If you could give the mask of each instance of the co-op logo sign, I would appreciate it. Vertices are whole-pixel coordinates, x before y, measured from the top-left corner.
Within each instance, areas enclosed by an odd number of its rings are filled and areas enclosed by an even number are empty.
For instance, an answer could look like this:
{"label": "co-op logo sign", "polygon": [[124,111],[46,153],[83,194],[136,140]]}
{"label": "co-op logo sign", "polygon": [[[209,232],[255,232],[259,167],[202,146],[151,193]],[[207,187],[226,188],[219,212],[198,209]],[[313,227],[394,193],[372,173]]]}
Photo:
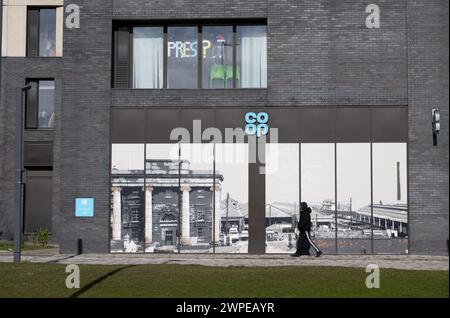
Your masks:
{"label": "co-op logo sign", "polygon": [[268,127],[269,115],[265,112],[261,112],[257,113],[253,112],[248,112],[245,116],[245,120],[246,124],[245,129],[246,134],[251,135],[255,135],[258,137],[264,136],[268,134],[269,132],[269,125]]}

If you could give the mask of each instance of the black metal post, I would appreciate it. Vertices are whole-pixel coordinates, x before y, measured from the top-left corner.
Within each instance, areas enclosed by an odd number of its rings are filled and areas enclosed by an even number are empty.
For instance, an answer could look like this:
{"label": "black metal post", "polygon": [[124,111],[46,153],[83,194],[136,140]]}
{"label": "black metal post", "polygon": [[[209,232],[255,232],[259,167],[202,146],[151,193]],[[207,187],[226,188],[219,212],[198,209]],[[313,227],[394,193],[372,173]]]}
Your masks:
{"label": "black metal post", "polygon": [[16,151],[15,155],[16,167],[15,200],[15,216],[14,239],[14,263],[20,263],[21,259],[22,219],[22,151],[22,125],[23,120],[22,116],[23,94],[23,90],[18,88],[18,93],[17,97],[18,103],[16,109]]}
{"label": "black metal post", "polygon": [[22,228],[23,196],[23,160],[22,156],[23,146],[23,113],[24,93],[28,91],[31,87],[30,85],[17,89],[17,98],[18,102],[16,110],[16,150],[15,154],[16,168],[15,197],[15,214],[14,237],[14,263],[20,263],[21,261]]}
{"label": "black metal post", "polygon": [[79,255],[83,254],[83,243],[82,238],[78,238],[77,243],[77,255]]}
{"label": "black metal post", "polygon": [[14,263],[20,263],[21,261],[22,218],[22,206],[21,202],[22,196],[22,120],[23,122],[22,116],[23,90],[18,88],[18,93],[17,98],[18,102],[16,110],[16,151],[15,156],[16,166],[15,199],[15,215],[14,238]]}

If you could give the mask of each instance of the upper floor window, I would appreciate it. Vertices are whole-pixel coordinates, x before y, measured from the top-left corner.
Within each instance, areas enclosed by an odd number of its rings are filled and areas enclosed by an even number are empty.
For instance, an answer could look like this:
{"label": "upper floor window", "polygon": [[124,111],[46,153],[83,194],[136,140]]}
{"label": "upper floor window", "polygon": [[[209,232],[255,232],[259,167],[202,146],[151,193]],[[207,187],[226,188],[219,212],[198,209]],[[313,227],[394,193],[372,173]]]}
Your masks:
{"label": "upper floor window", "polygon": [[[202,31],[203,37],[203,45],[202,62],[203,74],[202,79],[203,83],[202,88],[234,88],[233,77],[233,26],[204,26]],[[239,82],[239,76],[237,76],[236,81]],[[239,68],[236,73],[240,74]]]}
{"label": "upper floor window", "polygon": [[266,26],[238,26],[236,34],[237,36],[237,71],[240,72],[236,87],[267,87],[267,47]]}
{"label": "upper floor window", "polygon": [[28,7],[27,12],[27,56],[32,57],[52,57],[56,56],[56,8],[40,7]]}
{"label": "upper floor window", "polygon": [[133,68],[132,72],[133,76],[133,88],[163,88],[163,27],[134,27],[132,30],[133,46]]}
{"label": "upper floor window", "polygon": [[25,120],[27,129],[50,129],[54,127],[54,88],[55,90],[54,80],[33,80],[27,80],[27,85],[31,85],[31,89],[27,93],[26,103]]}
{"label": "upper floor window", "polygon": [[167,74],[168,79],[167,88],[198,88],[198,29],[196,26],[168,26],[168,35]]}
{"label": "upper floor window", "polygon": [[191,88],[218,88],[222,89],[237,88],[267,88],[267,29],[266,24],[222,24],[210,25],[206,24],[180,25],[176,24],[137,26],[120,26],[114,30],[114,56],[113,87],[118,88]]}

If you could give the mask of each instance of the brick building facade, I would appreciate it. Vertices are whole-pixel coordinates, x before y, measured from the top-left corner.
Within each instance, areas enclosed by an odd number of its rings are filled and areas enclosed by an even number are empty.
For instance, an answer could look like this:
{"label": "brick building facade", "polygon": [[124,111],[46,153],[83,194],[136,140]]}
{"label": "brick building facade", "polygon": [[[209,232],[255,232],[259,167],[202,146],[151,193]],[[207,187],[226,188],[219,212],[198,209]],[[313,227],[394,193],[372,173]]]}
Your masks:
{"label": "brick building facade", "polygon": [[[407,190],[409,254],[448,254],[449,199],[448,172],[449,152],[448,139],[448,1],[440,0],[378,0],[374,2],[379,8],[379,28],[367,28],[366,19],[372,12],[365,9],[372,3],[358,0],[321,0],[317,1],[277,0],[188,1],[182,0],[164,1],[148,0],[58,1],[3,0],[3,11],[0,108],[0,230],[2,238],[12,238],[14,220],[15,136],[15,114],[20,95],[17,91],[31,79],[54,79],[54,126],[50,129],[24,129],[25,166],[39,177],[39,171],[50,171],[53,240],[59,244],[61,253],[76,252],[78,239],[82,237],[85,252],[107,253],[111,249],[111,148],[114,143],[128,142],[128,138],[117,134],[125,118],[131,118],[126,130],[136,135],[136,143],[164,143],[171,127],[192,127],[192,119],[203,119],[204,127],[239,127],[245,124],[243,115],[248,111],[269,113],[272,127],[277,127],[281,141],[288,143],[368,143],[383,142],[407,143]],[[224,89],[135,89],[114,85],[115,49],[115,34],[119,25],[138,23],[160,23],[166,27],[181,21],[203,26],[215,22],[234,26],[254,21],[267,26],[267,87]],[[62,41],[62,49],[51,57],[29,56],[29,34],[25,32],[27,6],[56,6],[56,42]],[[248,164],[249,253],[264,253],[264,216],[266,196],[264,176],[256,175],[257,165]],[[91,218],[79,218],[74,215],[75,199],[86,197],[95,199],[95,215]],[[62,13],[71,3],[80,7],[80,28],[68,28],[63,22],[71,12]],[[434,107],[440,109],[442,129],[435,147],[432,142],[431,111]],[[50,151],[51,161],[33,156],[33,145],[43,153]],[[140,126],[131,121],[146,118],[139,133]]]}

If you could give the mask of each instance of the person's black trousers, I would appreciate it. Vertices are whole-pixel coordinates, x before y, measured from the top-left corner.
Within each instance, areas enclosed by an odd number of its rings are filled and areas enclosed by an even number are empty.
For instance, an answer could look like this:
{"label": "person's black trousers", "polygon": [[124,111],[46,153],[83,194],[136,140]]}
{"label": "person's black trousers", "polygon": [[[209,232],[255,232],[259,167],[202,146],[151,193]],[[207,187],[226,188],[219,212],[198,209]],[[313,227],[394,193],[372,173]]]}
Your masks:
{"label": "person's black trousers", "polygon": [[301,232],[299,233],[299,237],[297,241],[297,249],[296,254],[301,255],[310,255],[310,251],[311,245],[317,253],[321,250],[317,247],[317,246],[312,240],[310,235],[310,231],[304,231],[306,232]]}
{"label": "person's black trousers", "polygon": [[309,242],[305,233],[306,232],[300,232],[299,235],[297,242],[297,249],[296,254],[301,255],[309,255],[310,248],[311,246]]}

